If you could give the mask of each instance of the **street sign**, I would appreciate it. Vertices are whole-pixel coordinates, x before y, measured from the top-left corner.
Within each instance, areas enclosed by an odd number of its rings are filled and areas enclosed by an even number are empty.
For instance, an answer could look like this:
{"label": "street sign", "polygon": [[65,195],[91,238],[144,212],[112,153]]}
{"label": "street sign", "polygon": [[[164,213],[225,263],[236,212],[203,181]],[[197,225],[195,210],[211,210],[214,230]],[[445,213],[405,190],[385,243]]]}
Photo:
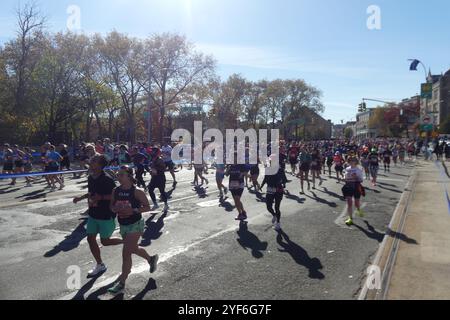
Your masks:
{"label": "street sign", "polygon": [[421,85],[421,98],[424,99],[431,99],[432,97],[432,84],[430,83],[425,83]]}

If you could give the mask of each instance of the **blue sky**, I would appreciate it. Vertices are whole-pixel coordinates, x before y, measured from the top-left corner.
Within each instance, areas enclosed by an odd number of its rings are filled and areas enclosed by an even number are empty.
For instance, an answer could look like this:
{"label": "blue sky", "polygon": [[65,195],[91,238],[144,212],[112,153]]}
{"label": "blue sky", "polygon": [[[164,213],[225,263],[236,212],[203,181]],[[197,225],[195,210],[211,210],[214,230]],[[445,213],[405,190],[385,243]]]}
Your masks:
{"label": "blue sky", "polygon": [[[181,0],[77,0],[64,1],[36,0],[49,19],[49,26],[52,31],[66,30],[67,9],[70,4],[80,6],[82,31],[88,33],[105,33],[114,29],[138,37],[145,37],[149,34],[170,31],[184,34],[197,45],[197,49],[214,55],[218,61],[218,73],[223,79],[233,73],[240,73],[251,80],[285,78],[301,78],[323,90],[323,101],[326,107],[324,117],[338,123],[342,120],[347,121],[355,117],[357,106],[364,97],[396,101],[418,94],[424,77],[423,71],[409,72],[407,58],[419,58],[436,74],[450,69],[450,1],[442,0],[413,1],[409,0]],[[15,21],[14,10],[21,1],[13,0],[2,0],[0,4],[0,44],[14,36]],[[381,10],[381,30],[368,30],[366,23],[368,18],[367,9],[370,5],[377,5]]]}

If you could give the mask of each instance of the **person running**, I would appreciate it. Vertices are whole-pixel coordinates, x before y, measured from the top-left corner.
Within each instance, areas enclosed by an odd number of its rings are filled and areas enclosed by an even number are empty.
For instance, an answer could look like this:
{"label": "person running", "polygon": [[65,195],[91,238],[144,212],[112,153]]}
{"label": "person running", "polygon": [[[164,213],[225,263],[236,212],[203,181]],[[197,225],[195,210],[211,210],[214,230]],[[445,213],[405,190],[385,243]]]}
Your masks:
{"label": "person running", "polygon": [[148,262],[150,269],[150,273],[154,273],[157,269],[158,255],[150,256],[144,248],[140,247],[138,243],[144,232],[145,222],[141,214],[150,211],[150,206],[146,195],[142,190],[138,190],[135,186],[135,181],[133,177],[133,169],[125,166],[120,168],[118,175],[119,187],[115,188],[112,194],[111,205],[111,211],[117,214],[120,227],[120,233],[123,239],[122,264],[122,272],[116,285],[109,289],[108,292],[115,295],[120,293],[125,289],[125,285],[132,268],[132,254],[136,255],[144,259]]}
{"label": "person running", "polygon": [[[69,158],[68,146],[64,144],[61,144],[59,147],[59,152],[62,158],[62,160],[60,163],[60,169],[58,170],[62,171],[65,170],[70,171],[71,169],[70,156]],[[62,182],[64,183],[64,175],[60,174],[62,175],[59,176]]]}
{"label": "person running", "polygon": [[333,158],[334,154],[331,148],[327,151],[326,152],[324,157],[326,158],[326,165],[328,168],[328,173],[330,178],[331,178],[332,172]]}
{"label": "person running", "polygon": [[[33,160],[32,150],[29,147],[25,147],[24,150],[24,154],[22,157],[24,164],[24,172],[27,173],[31,173],[33,168],[32,164]],[[32,181],[34,181],[34,179],[30,177],[27,177],[25,178],[27,183],[26,187],[32,187]]]}
{"label": "person running", "polygon": [[161,156],[160,149],[156,147],[152,149],[151,158],[151,169],[150,167],[151,178],[150,182],[147,187],[153,204],[151,211],[156,211],[159,207],[154,191],[157,187],[160,191],[161,199],[164,203],[164,212],[167,212],[169,210],[168,199],[166,192],[165,193],[166,179],[165,172],[166,166]]}
{"label": "person running", "polygon": [[244,164],[237,164],[237,152],[235,155],[234,163],[228,166],[225,175],[229,177],[229,189],[233,197],[235,204],[236,208],[239,214],[234,220],[244,221],[248,219],[247,213],[246,212],[241,201],[241,199],[245,186],[244,178],[246,173],[246,168]]}
{"label": "person running", "polygon": [[162,147],[161,149],[162,155],[163,160],[166,166],[166,169],[168,169],[173,179],[173,186],[176,186],[177,183],[175,175],[175,166],[172,160],[172,154],[173,148],[169,145],[170,144],[166,141]]}
{"label": "person running", "polygon": [[250,164],[250,176],[254,190],[257,192],[259,192],[260,188],[260,183],[259,185],[258,179],[260,174],[259,163],[259,159],[257,159],[257,163],[255,164]]}
{"label": "person running", "polygon": [[143,176],[145,169],[144,170],[144,165],[146,158],[144,154],[140,152],[139,148],[135,145],[132,149],[131,157],[133,165],[134,165],[136,174],[137,186],[143,188],[144,190],[146,189],[146,185]]}
{"label": "person running", "polygon": [[[12,155],[14,163],[14,174],[22,174],[24,171],[24,165],[23,158],[24,152],[19,149],[18,145],[14,145],[12,149]],[[16,178],[13,178],[11,184],[11,185],[15,185],[16,183]]]}
{"label": "person running", "polygon": [[[6,143],[5,142],[3,149],[3,155],[4,161],[3,165],[2,174],[13,174],[14,172],[14,167],[13,152],[10,148],[10,145]],[[14,185],[12,181],[10,185]]]}
{"label": "person running", "polygon": [[201,184],[200,185],[201,187],[204,183],[204,181],[207,185],[209,183],[208,179],[203,176],[203,175],[205,168],[205,163],[203,157],[202,158],[202,162],[200,163],[194,163],[193,168],[194,166],[194,179],[193,183],[195,186],[199,186],[198,182],[198,178],[202,179],[201,180]]}
{"label": "person running", "polygon": [[[280,168],[276,175],[270,175],[266,174],[260,188],[261,192],[263,188],[267,183],[266,198],[266,207],[269,212],[273,216],[272,223],[276,231],[281,231],[281,213],[280,208],[284,193],[283,183],[283,179]],[[272,207],[275,203],[275,209]]]}
{"label": "person running", "polygon": [[225,164],[222,162],[224,162],[222,159],[221,163],[216,163],[216,175],[215,173],[216,179],[216,183],[219,190],[219,197],[222,198],[223,198],[224,194],[227,194],[228,190],[224,185],[223,182],[225,175]]}
{"label": "person running", "polygon": [[364,170],[366,180],[370,180],[370,173],[369,166],[370,168],[369,154],[368,150],[364,150],[362,154],[361,155],[361,164]]}
{"label": "person running", "polygon": [[345,169],[344,174],[345,184],[342,190],[343,194],[346,199],[347,203],[347,210],[349,218],[344,222],[349,226],[353,225],[353,198],[357,213],[359,217],[364,217],[364,213],[361,208],[360,203],[360,199],[363,194],[364,196],[364,190],[362,186],[363,178],[363,174],[362,170],[358,166],[358,159],[354,157],[349,159],[349,166]]}
{"label": "person running", "polygon": [[392,150],[392,159],[395,167],[397,167],[399,154],[399,150],[398,145],[397,146],[396,144]]}
{"label": "person running", "polygon": [[399,159],[400,165],[404,165],[403,166],[407,163],[405,161],[406,154],[406,150],[402,144],[399,149]]}
{"label": "person running", "polygon": [[317,149],[318,148],[314,149],[311,155],[311,166],[313,189],[314,191],[316,188],[316,178],[319,179],[319,186],[321,186],[323,182],[323,181],[320,175],[321,173],[322,160],[320,154],[319,150]]}
{"label": "person running", "polygon": [[298,177],[300,178],[301,186],[301,190],[300,194],[304,195],[304,181],[306,180],[308,187],[308,192],[310,189],[310,184],[308,176],[310,171],[311,167],[312,158],[306,147],[303,147],[301,151],[300,150],[299,159],[300,164],[299,167],[299,173]]}
{"label": "person running", "polygon": [[372,178],[372,182],[373,186],[376,186],[377,182],[377,178],[379,167],[379,157],[376,148],[373,148],[370,153],[368,159],[369,157],[369,168],[370,174]]}
{"label": "person running", "polygon": [[[58,172],[60,168],[60,163],[63,159],[61,155],[57,152],[55,146],[51,145],[49,148],[49,150],[46,154],[47,172],[51,173]],[[56,189],[56,185],[55,182],[58,182],[61,191],[64,187],[64,183],[60,178],[58,174],[49,174],[48,177],[50,184],[52,189]]]}
{"label": "person running", "polygon": [[337,151],[333,159],[333,162],[335,166],[336,176],[339,184],[341,180],[341,177],[343,177],[343,172],[344,166],[343,168],[344,162],[344,160],[340,152],[338,151]]}
{"label": "person running", "polygon": [[296,173],[296,169],[298,162],[299,151],[298,147],[296,143],[294,143],[289,149],[288,154],[289,162],[291,166],[291,171],[292,175],[295,175]]}
{"label": "person running", "polygon": [[131,156],[129,155],[128,148],[126,145],[121,145],[119,148],[118,160],[118,164],[119,166],[128,165],[132,162]]}
{"label": "person running", "polygon": [[123,243],[122,239],[112,237],[116,227],[115,219],[117,215],[110,209],[110,204],[113,192],[116,186],[114,180],[104,173],[104,169],[108,164],[106,157],[99,155],[91,159],[88,181],[88,193],[82,196],[74,198],[73,201],[75,204],[88,198],[88,219],[86,233],[90,250],[96,262],[96,266],[88,273],[88,278],[94,278],[105,272],[107,268],[102,259],[100,249],[97,242],[97,236],[100,235],[101,243],[104,246],[110,246],[119,245]]}
{"label": "person running", "polygon": [[383,157],[384,171],[387,172],[389,171],[390,173],[390,167],[392,152],[388,146],[385,151],[383,153]]}

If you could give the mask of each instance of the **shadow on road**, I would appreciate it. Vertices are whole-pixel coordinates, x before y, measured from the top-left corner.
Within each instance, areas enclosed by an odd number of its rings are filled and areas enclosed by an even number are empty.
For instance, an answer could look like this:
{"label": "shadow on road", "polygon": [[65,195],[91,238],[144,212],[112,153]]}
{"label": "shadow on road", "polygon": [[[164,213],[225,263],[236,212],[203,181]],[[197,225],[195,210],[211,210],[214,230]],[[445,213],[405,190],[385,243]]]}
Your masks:
{"label": "shadow on road", "polygon": [[396,232],[390,229],[387,229],[389,230],[385,233],[391,237],[400,239],[400,240],[405,242],[405,243],[417,245],[420,244],[414,239],[410,238],[406,235],[405,234]]}
{"label": "shadow on road", "polygon": [[156,214],[152,215],[146,222],[146,227],[141,240],[140,246],[145,247],[150,246],[152,240],[156,240],[160,238],[162,235],[162,230],[164,226],[164,220],[167,216],[167,212],[166,214],[161,215],[159,219],[155,222],[153,222],[154,217],[155,219]]}
{"label": "shadow on road", "polygon": [[44,254],[44,257],[49,258],[54,256],[60,253],[61,251],[66,252],[70,251],[78,247],[81,241],[87,236],[85,226],[87,223],[87,218],[81,218],[82,221],[76,229],[72,231],[71,235],[66,236],[64,240],[57,245],[52,249]]}
{"label": "shadow on road", "polygon": [[291,241],[288,235],[284,231],[279,231],[277,237],[277,243],[284,249],[277,249],[281,252],[285,252],[291,255],[295,262],[300,265],[306,267],[309,271],[309,277],[313,279],[320,279],[320,280],[325,278],[324,274],[319,271],[324,268],[323,267],[319,259],[309,257],[308,253],[300,246],[294,242]]}
{"label": "shadow on road", "polygon": [[223,207],[227,212],[233,212],[235,208],[235,206],[228,201],[227,202],[228,197],[221,197],[219,200],[219,207]]}
{"label": "shadow on road", "polygon": [[333,208],[336,208],[337,206],[338,205],[334,202],[330,202],[322,198],[318,197],[316,193],[315,192],[311,192],[313,196],[314,197],[308,196],[310,195],[305,194],[305,196],[320,203],[325,204]]}
{"label": "shadow on road", "polygon": [[303,204],[305,202],[306,198],[301,198],[293,194],[291,194],[288,190],[287,193],[285,195],[286,199],[297,201],[298,203]]}
{"label": "shadow on road", "polygon": [[145,288],[130,300],[143,300],[147,294],[149,292],[157,289],[156,281],[152,278],[150,278]]}
{"label": "shadow on road", "polygon": [[245,222],[241,222],[240,227],[237,233],[239,237],[237,240],[238,242],[245,250],[250,249],[253,257],[259,259],[263,257],[262,251],[267,250],[268,244],[267,242],[261,242],[257,236],[248,230],[248,224]]}
{"label": "shadow on road", "polygon": [[368,221],[364,221],[367,227],[367,230],[360,226],[356,224],[354,224],[354,228],[355,227],[364,233],[368,238],[373,239],[379,242],[380,243],[382,242],[385,235],[384,233],[379,233],[381,232],[376,231],[374,227],[370,225]]}

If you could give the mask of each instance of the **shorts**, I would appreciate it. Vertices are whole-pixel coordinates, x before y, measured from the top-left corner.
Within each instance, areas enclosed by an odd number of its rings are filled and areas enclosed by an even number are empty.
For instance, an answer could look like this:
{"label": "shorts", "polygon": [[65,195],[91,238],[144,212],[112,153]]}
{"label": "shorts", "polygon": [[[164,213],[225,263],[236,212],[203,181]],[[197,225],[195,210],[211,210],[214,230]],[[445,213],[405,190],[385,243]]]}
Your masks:
{"label": "shorts", "polygon": [[174,161],[169,161],[165,162],[165,165],[168,170],[173,170],[175,166],[173,162]]}
{"label": "shorts", "polygon": [[370,174],[372,177],[376,177],[378,173],[379,167],[377,166],[370,166],[369,168]]}
{"label": "shorts", "polygon": [[290,158],[289,161],[291,165],[294,165],[298,163],[298,160],[295,158]]}
{"label": "shorts", "polygon": [[335,166],[336,173],[337,172],[338,172],[342,173],[343,171],[343,166]]}
{"label": "shorts", "polygon": [[129,234],[136,234],[134,233],[142,234],[144,233],[145,223],[143,219],[140,220],[135,223],[130,225],[120,225],[120,233],[122,237],[123,238],[124,238]]}
{"label": "shorts", "polygon": [[390,164],[391,161],[390,158],[384,158],[383,162],[387,164]]}
{"label": "shorts", "polygon": [[105,220],[101,220],[90,217],[88,219],[86,231],[88,235],[95,235],[100,234],[101,239],[109,239],[115,231],[116,225],[115,219]]}
{"label": "shorts", "polygon": [[360,199],[361,197],[361,193],[359,189],[357,184],[353,183],[349,183],[345,185],[344,186],[342,189],[343,195],[345,198],[352,197],[356,199]]}
{"label": "shorts", "polygon": [[250,175],[253,176],[258,176],[260,173],[259,167],[252,167],[250,171]]}
{"label": "shorts", "polygon": [[244,189],[232,189],[234,190],[230,190],[230,191],[232,195],[232,196],[236,196],[241,197],[243,193]]}
{"label": "shorts", "polygon": [[13,163],[5,163],[3,167],[3,170],[6,171],[13,171]]}
{"label": "shorts", "polygon": [[311,167],[310,163],[302,163],[300,166],[300,171],[305,171],[303,172],[309,171]]}
{"label": "shorts", "polygon": [[21,168],[25,165],[24,164],[22,160],[18,160],[14,162],[15,167],[17,168]]}
{"label": "shorts", "polygon": [[311,169],[317,171],[321,170],[321,165],[318,161],[317,164],[311,166]]}

